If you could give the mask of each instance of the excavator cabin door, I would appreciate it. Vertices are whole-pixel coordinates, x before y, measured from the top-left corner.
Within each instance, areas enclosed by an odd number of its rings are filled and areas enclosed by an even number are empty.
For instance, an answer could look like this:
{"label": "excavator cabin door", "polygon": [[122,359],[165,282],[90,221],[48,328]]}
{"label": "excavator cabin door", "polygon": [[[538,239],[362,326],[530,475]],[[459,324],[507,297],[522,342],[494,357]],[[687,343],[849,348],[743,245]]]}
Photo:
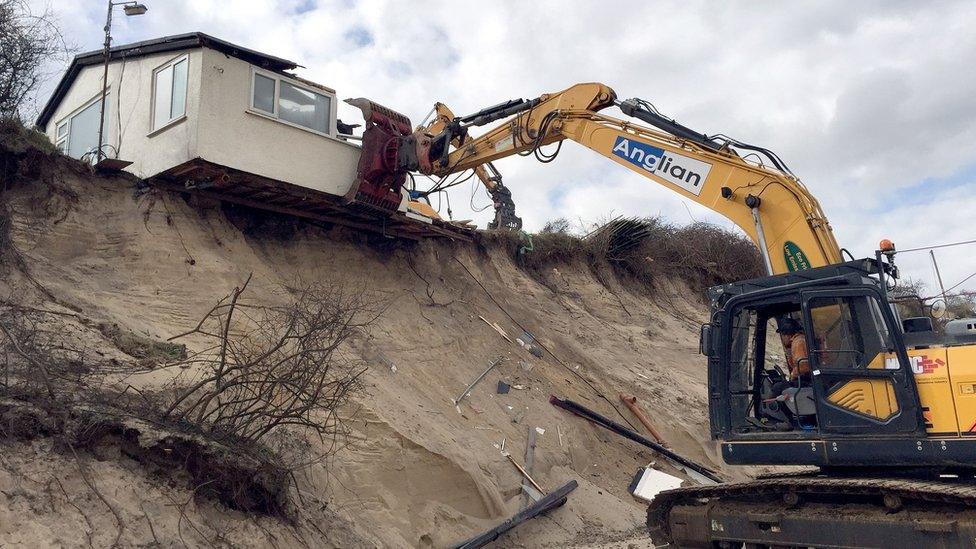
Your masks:
{"label": "excavator cabin door", "polygon": [[810,364],[810,378],[816,405],[818,429],[822,437],[843,436],[925,436],[916,385],[895,319],[878,290],[868,287],[845,289],[816,290],[801,293],[803,323]]}

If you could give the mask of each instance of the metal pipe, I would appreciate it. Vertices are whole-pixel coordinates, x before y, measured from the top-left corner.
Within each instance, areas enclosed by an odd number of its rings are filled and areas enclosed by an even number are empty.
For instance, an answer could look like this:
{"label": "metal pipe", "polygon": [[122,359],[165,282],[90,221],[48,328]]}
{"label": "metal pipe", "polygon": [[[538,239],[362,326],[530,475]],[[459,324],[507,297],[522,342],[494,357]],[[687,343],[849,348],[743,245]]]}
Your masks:
{"label": "metal pipe", "polygon": [[112,12],[115,4],[109,0],[107,14],[106,23],[104,29],[105,35],[103,47],[103,78],[100,105],[100,115],[97,147],[95,158],[95,165],[102,159],[103,155],[102,147],[103,143],[103,135],[107,89],[107,81],[109,61],[111,38],[110,32],[112,19]]}
{"label": "metal pipe", "polygon": [[467,396],[477,383],[478,383],[493,369],[506,359],[503,357],[498,357],[490,363],[489,367],[483,372],[472,382],[471,382],[460,396],[453,400],[456,407],[466,395]]}
{"label": "metal pipe", "polygon": [[945,289],[939,268],[935,255],[933,250],[929,250],[931,258],[937,278],[940,288],[942,296],[944,302],[948,307],[948,302]]}
{"label": "metal pipe", "polygon": [[758,206],[755,206],[750,208],[756,227],[757,235],[761,255],[768,275],[774,275],[770,257],[768,252],[766,240],[762,223],[759,213]]}
{"label": "metal pipe", "polygon": [[651,449],[677,464],[697,473],[707,479],[714,482],[722,482],[721,478],[713,471],[680,455],[656,442],[650,440],[636,432],[601,415],[573,401],[560,399],[551,395],[549,400],[552,405],[568,411],[591,422]]}

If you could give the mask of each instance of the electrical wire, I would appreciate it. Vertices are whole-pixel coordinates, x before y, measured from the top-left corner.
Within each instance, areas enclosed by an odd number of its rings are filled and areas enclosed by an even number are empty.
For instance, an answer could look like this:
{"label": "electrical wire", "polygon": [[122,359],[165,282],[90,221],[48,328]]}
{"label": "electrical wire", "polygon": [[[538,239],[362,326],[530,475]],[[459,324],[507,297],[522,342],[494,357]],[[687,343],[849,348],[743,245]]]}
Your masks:
{"label": "electrical wire", "polygon": [[477,193],[479,186],[481,188],[480,181],[473,182],[471,195],[469,203],[471,209],[475,212],[479,213],[494,205],[493,201],[483,207],[476,207],[474,204],[474,199]]}
{"label": "electrical wire", "polygon": [[116,110],[118,146],[116,148],[116,157],[118,157],[122,145],[121,98],[121,90],[123,82],[126,64],[126,54],[122,55],[118,85],[116,91]]}
{"label": "electrical wire", "polygon": [[[550,355],[560,366],[579,379],[612,408],[632,429],[637,430],[636,426],[622,413],[614,402],[607,397],[579,372],[572,368],[551,351],[541,340],[535,339],[535,343],[544,351]],[[465,264],[456,257],[452,257],[456,261],[474,282],[478,284],[488,297],[512,322],[526,333],[531,333],[517,320],[516,320],[502,304],[498,302],[483,283],[471,272]]]}
{"label": "electrical wire", "polygon": [[911,252],[929,250],[962,245],[972,244],[976,243],[976,240],[969,240],[967,241],[963,241],[937,245],[927,246],[920,247],[902,250],[897,250],[897,253],[900,254]]}
{"label": "electrical wire", "polygon": [[958,287],[969,280],[976,276],[976,272],[974,272],[956,284],[944,291],[948,292]]}

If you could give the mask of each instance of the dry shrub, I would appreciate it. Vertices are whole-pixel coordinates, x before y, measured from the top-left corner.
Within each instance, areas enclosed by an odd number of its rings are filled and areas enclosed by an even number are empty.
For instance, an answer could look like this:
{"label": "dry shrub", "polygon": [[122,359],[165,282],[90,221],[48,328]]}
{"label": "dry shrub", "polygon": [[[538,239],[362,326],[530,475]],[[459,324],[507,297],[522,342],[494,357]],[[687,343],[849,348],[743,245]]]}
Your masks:
{"label": "dry shrub", "polygon": [[663,278],[681,279],[697,291],[702,291],[711,286],[762,275],[761,259],[755,245],[745,237],[714,225],[698,223],[680,227],[655,217],[636,220],[644,236],[639,242],[622,252],[614,245],[612,231],[601,230],[607,222],[594,230],[584,239],[559,229],[564,225],[558,220],[545,225],[552,230],[533,235],[507,232],[495,232],[484,235],[482,239],[483,244],[503,247],[518,261],[519,265],[538,278],[544,278],[546,270],[556,265],[585,265],[596,273],[608,265],[621,281],[648,292]]}
{"label": "dry shrub", "polygon": [[702,291],[712,286],[756,277],[762,274],[761,258],[755,245],[745,237],[711,224],[697,223],[685,226],[676,226],[655,218],[646,220],[651,230],[651,236],[615,262],[619,270],[646,284],[652,284],[660,276],[681,279],[695,289]]}
{"label": "dry shrub", "polygon": [[95,371],[96,366],[86,360],[86,351],[69,338],[64,320],[47,312],[25,307],[5,300],[0,302],[0,393],[8,397],[41,397],[50,402],[75,391],[76,387]]}
{"label": "dry shrub", "polygon": [[344,351],[342,344],[375,318],[374,310],[360,292],[348,292],[336,285],[311,284],[287,289],[291,299],[283,306],[269,306],[252,303],[243,296],[249,283],[245,282],[211,309],[194,329],[173,339],[197,334],[207,341],[203,351],[193,354],[180,364],[188,374],[177,378],[172,389],[175,396],[162,414],[164,418],[188,425],[209,437],[227,443],[250,445],[268,440],[269,436],[283,428],[335,442],[344,431],[337,412],[359,386],[365,369],[362,363]]}

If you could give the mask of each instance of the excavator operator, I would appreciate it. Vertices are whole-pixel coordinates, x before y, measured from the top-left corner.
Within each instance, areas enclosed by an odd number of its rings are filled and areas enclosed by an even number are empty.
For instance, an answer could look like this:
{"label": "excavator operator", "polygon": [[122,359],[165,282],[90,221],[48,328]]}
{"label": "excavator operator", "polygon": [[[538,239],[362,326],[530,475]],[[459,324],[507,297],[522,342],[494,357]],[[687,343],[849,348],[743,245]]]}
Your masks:
{"label": "excavator operator", "polygon": [[777,331],[783,344],[789,373],[788,379],[780,381],[772,386],[772,395],[779,395],[786,389],[796,384],[798,379],[802,385],[809,385],[811,368],[802,323],[790,317],[784,317],[779,320]]}

